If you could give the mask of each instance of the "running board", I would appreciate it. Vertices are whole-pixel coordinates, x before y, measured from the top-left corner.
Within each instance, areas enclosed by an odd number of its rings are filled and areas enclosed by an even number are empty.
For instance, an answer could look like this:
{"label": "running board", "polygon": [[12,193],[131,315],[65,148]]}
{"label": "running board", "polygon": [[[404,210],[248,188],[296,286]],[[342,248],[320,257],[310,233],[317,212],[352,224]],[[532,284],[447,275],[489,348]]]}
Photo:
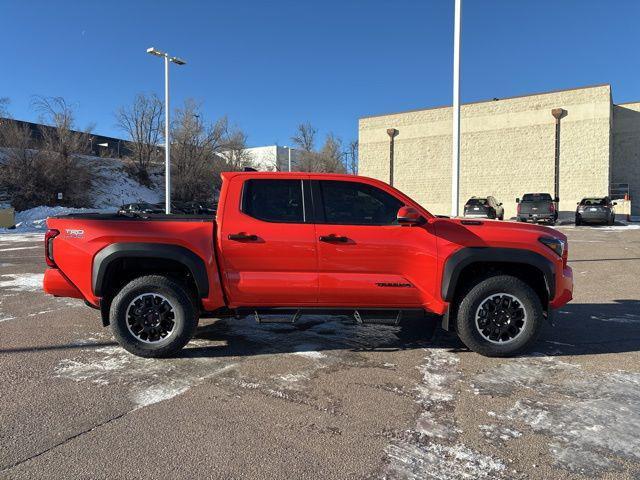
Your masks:
{"label": "running board", "polygon": [[354,310],[354,318],[358,324],[367,324],[390,325],[397,326],[400,322],[402,318],[403,312],[402,310]]}
{"label": "running board", "polygon": [[396,308],[370,308],[362,309],[338,307],[329,308],[307,307],[292,308],[288,307],[242,307],[235,310],[236,316],[253,315],[257,323],[263,324],[272,323],[294,324],[303,315],[309,314],[320,315],[338,315],[347,316],[353,318],[357,324],[399,325],[402,321],[416,319],[416,315],[423,319],[425,313],[423,309],[417,308],[398,309]]}
{"label": "running board", "polygon": [[277,314],[271,313],[273,312],[267,313],[263,312],[262,316],[258,310],[254,310],[253,312],[256,322],[260,324],[275,323],[285,323],[292,324],[296,322],[299,318],[301,314],[301,310],[295,310],[294,315],[287,316],[283,316],[286,312],[280,312]]}

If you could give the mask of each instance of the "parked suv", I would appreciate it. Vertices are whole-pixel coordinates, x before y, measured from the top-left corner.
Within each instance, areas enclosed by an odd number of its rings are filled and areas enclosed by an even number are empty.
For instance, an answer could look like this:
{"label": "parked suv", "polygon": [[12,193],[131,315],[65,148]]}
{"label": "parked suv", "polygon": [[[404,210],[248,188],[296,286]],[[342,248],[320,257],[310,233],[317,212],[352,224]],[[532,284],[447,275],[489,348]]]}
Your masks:
{"label": "parked suv", "polygon": [[467,201],[464,207],[464,216],[468,217],[485,218],[503,220],[504,218],[504,209],[501,203],[491,196],[485,197],[477,197],[473,196]]}
{"label": "parked suv", "polygon": [[604,223],[608,225],[613,225],[615,220],[615,214],[613,208],[617,203],[611,201],[610,197],[587,197],[578,202],[575,217],[575,224],[580,225],[584,223]]}
{"label": "parked suv", "polygon": [[522,200],[516,198],[517,208],[517,219],[521,222],[526,222],[530,221],[534,223],[541,221],[554,225],[558,218],[558,211],[557,206],[558,198],[553,199],[549,193],[528,193],[523,195]]}

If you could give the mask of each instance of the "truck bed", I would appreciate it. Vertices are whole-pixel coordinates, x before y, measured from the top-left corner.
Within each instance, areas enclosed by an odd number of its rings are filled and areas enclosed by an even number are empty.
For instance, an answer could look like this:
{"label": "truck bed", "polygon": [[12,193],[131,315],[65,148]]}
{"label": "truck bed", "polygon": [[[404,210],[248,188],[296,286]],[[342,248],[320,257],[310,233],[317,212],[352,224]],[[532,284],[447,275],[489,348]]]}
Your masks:
{"label": "truck bed", "polygon": [[183,250],[193,256],[194,263],[202,264],[201,276],[207,285],[206,293],[201,297],[204,308],[212,310],[224,306],[215,249],[216,222],[212,216],[151,214],[143,216],[128,216],[120,214],[82,213],[48,218],[47,226],[60,232],[52,240],[52,255],[57,268],[47,270],[45,278],[45,291],[48,283],[53,287],[65,282],[65,286],[79,298],[83,298],[92,305],[99,306],[102,294],[96,286],[96,277],[101,274],[99,261],[106,255],[116,255],[120,252],[133,249],[144,258],[139,271],[144,271],[145,263],[152,262],[157,248],[174,249],[177,255]]}

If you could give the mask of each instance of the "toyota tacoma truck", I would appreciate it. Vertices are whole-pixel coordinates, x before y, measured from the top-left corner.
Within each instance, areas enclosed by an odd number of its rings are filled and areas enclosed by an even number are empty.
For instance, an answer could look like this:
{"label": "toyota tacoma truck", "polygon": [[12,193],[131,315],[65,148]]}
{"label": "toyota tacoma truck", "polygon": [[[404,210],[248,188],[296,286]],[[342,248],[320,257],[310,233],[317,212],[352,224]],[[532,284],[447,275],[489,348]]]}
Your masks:
{"label": "toyota tacoma truck", "polygon": [[86,304],[100,310],[103,326],[110,326],[117,341],[129,352],[144,357],[173,356],[189,342],[201,317],[218,317],[254,313],[258,321],[268,317],[295,321],[301,314],[320,311],[352,314],[358,323],[397,322],[404,314],[418,315],[426,321],[440,321],[443,328],[456,332],[467,347],[485,356],[510,356],[530,348],[552,311],[572,300],[572,270],[567,264],[567,240],[564,234],[547,227],[506,222],[436,217],[398,190],[378,180],[349,175],[257,172],[224,172],[216,217],[165,215],[78,214],[48,218],[45,239],[45,256],[48,267],[44,277],[44,291],[53,295],[83,299]]}

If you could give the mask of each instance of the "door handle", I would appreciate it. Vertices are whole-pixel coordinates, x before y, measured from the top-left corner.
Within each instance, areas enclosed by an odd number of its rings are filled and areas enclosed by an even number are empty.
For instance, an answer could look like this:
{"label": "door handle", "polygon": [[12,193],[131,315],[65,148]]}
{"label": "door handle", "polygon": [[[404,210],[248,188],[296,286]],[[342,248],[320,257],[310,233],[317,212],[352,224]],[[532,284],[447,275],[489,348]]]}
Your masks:
{"label": "door handle", "polygon": [[347,237],[343,236],[337,236],[333,234],[332,235],[324,236],[320,236],[319,239],[321,242],[332,243],[347,243],[349,239]]}
{"label": "door handle", "polygon": [[228,235],[228,239],[234,241],[246,241],[253,242],[258,240],[258,236],[257,235],[241,233],[236,233],[238,234],[230,234]]}

